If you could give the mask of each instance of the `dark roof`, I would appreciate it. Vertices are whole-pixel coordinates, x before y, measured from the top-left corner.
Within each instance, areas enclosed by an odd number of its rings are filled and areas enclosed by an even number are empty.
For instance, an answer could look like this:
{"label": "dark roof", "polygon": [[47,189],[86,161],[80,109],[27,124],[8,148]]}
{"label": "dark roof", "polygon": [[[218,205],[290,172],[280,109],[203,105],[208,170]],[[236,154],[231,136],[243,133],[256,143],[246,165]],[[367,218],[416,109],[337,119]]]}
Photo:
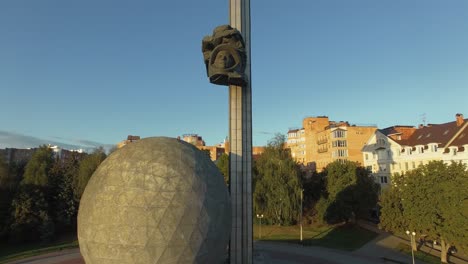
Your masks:
{"label": "dark roof", "polygon": [[453,141],[450,145],[451,146],[459,146],[467,145],[468,143],[468,127],[461,131],[460,133]]}
{"label": "dark roof", "polygon": [[381,133],[387,136],[397,134],[401,134],[402,132],[397,129],[400,128],[414,128],[414,126],[401,125],[397,125],[395,126],[389,127],[379,130]]}
{"label": "dark roof", "polygon": [[296,132],[300,130],[302,130],[297,128],[295,129],[289,129],[288,133]]}
{"label": "dark roof", "polygon": [[406,140],[403,141],[399,144],[410,146],[422,145],[426,145],[432,143],[438,143],[440,147],[445,147],[460,131],[460,133],[450,145],[451,146],[458,146],[468,144],[468,131],[466,128],[468,119],[465,119],[465,122],[461,126],[457,126],[457,122],[451,122],[437,125],[433,124],[430,126],[426,126],[415,130],[413,134]]}

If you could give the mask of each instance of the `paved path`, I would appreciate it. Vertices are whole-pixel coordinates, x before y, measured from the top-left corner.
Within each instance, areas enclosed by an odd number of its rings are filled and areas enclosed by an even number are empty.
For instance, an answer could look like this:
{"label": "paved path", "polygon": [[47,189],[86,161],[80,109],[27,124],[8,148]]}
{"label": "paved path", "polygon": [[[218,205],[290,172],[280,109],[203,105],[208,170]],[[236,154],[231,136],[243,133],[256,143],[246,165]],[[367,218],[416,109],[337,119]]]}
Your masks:
{"label": "paved path", "polygon": [[82,258],[78,248],[74,249],[69,249],[50,253],[33,257],[20,260],[11,262],[7,264],[83,264],[85,263]]}
{"label": "paved path", "polygon": [[[367,229],[379,234],[379,236],[375,239],[356,251],[354,251],[358,254],[370,256],[385,256],[383,257],[392,256],[394,259],[401,260],[403,259],[394,253],[398,253],[402,256],[407,256],[393,250],[391,250],[395,248],[401,243],[409,245],[410,244],[409,240],[396,236],[390,234],[382,230],[378,229],[376,225],[368,222],[362,221],[358,221],[360,226]],[[452,256],[448,256],[449,263],[460,264],[468,264],[465,256],[458,255]],[[426,246],[421,246],[418,250],[422,251],[435,257],[440,258],[440,251],[431,248]]]}

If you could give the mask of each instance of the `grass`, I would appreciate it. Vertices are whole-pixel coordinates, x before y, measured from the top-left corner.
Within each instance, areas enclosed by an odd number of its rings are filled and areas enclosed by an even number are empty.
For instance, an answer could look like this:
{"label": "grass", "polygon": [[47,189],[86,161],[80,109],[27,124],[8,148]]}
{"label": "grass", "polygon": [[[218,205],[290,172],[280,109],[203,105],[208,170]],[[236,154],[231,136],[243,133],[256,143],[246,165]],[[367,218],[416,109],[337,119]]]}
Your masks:
{"label": "grass", "polygon": [[1,264],[16,260],[30,257],[47,253],[59,251],[66,249],[74,248],[78,247],[78,242],[76,237],[69,236],[47,244],[41,243],[15,244],[0,244],[0,264]]}
{"label": "grass", "polygon": [[353,251],[361,247],[371,240],[375,238],[377,234],[357,226],[349,225],[341,225],[335,226],[319,225],[303,227],[303,239],[302,243],[300,241],[300,231],[299,226],[270,226],[262,225],[261,229],[262,235],[260,239],[260,227],[257,225],[254,226],[254,238],[258,240],[288,242],[301,244],[308,246],[319,246],[349,251]]}
{"label": "grass", "polygon": [[[312,226],[303,226],[303,239],[302,244],[308,246],[320,246],[324,247],[350,251],[356,250],[377,236],[377,234],[357,226],[347,225],[330,226],[324,225],[316,225]],[[15,260],[52,252],[78,247],[78,242],[75,236],[68,236],[54,242],[46,244],[40,243],[22,244],[18,245],[4,244],[0,244],[0,264]],[[299,226],[271,226],[261,225],[262,236],[260,239],[260,225],[254,225],[254,238],[269,241],[276,241],[301,244],[299,237],[300,235]]]}
{"label": "grass", "polygon": [[[414,252],[414,258],[420,260],[426,263],[433,264],[439,264],[441,263],[440,258],[434,256],[424,252],[420,251],[418,251]],[[401,243],[395,248],[399,251],[410,256],[411,256],[411,248],[409,245],[402,243]]]}

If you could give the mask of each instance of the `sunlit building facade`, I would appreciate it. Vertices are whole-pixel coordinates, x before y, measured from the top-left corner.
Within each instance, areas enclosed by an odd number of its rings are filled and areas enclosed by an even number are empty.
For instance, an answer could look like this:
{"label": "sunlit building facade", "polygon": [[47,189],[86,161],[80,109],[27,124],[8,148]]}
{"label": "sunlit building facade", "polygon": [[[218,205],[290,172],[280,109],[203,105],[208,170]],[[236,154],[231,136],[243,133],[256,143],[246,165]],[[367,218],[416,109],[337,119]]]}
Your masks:
{"label": "sunlit building facade", "polygon": [[362,149],[364,145],[377,129],[377,127],[372,125],[352,125],[347,122],[341,121],[340,122],[330,121],[328,117],[325,116],[309,117],[303,119],[303,127],[300,129],[289,129],[287,145],[291,150],[292,156],[309,171],[322,171],[328,164],[337,160],[344,160],[354,161],[363,164]]}
{"label": "sunlit building facade", "polygon": [[429,162],[435,160],[440,160],[446,163],[457,162],[461,162],[468,165],[468,119],[464,119],[462,114],[457,114],[455,121],[442,124],[430,124],[426,126],[420,124],[419,128],[407,126],[395,126],[376,131],[371,137],[362,150],[363,155],[364,165],[371,172],[374,177],[375,181],[383,187],[388,186],[391,182],[392,175],[396,173],[403,174]]}

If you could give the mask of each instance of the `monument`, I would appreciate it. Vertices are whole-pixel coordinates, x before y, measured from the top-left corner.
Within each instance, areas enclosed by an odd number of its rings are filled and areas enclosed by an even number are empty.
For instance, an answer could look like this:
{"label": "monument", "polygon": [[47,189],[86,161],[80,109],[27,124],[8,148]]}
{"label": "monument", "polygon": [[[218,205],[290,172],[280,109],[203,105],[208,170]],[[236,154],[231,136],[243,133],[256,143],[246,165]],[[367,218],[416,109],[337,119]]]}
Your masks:
{"label": "monument", "polygon": [[252,226],[252,127],[250,49],[250,0],[230,0],[229,17],[230,25],[217,27],[214,31],[212,36],[204,37],[202,44],[202,49],[209,79],[212,83],[220,85],[229,85],[229,133],[230,151],[229,156],[230,190],[232,205],[232,226],[230,242],[230,264],[249,264],[253,262],[252,256],[252,241],[253,237]]}
{"label": "monument", "polygon": [[222,176],[217,168],[207,155],[190,144],[176,139],[160,137],[143,139],[127,145],[111,154],[99,167],[90,180],[81,199],[78,217],[78,237],[81,254],[87,264],[134,264],[181,263],[218,264],[225,261],[231,226],[231,204],[228,192]]}

